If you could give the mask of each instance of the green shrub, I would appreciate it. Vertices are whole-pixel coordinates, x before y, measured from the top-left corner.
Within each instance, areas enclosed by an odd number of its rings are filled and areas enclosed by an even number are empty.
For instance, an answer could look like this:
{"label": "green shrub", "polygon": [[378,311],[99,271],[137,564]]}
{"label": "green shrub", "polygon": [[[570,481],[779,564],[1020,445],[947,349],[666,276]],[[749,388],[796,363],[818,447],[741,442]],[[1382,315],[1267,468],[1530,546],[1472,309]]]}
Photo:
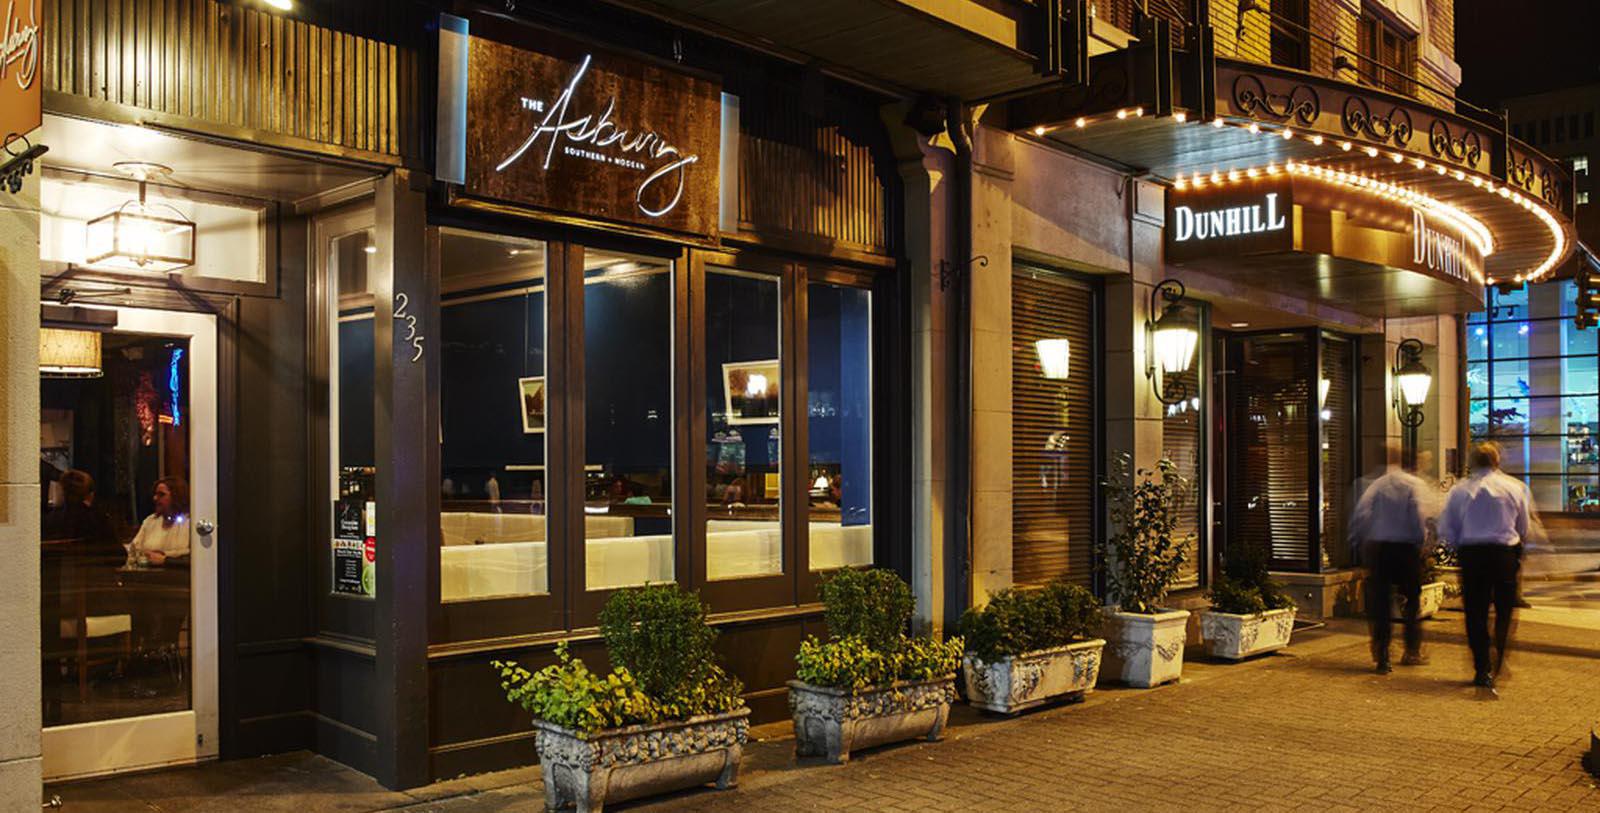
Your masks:
{"label": "green shrub", "polygon": [[892,571],[843,569],[824,581],[820,587],[830,639],[825,642],[809,635],[796,655],[797,679],[813,685],[859,691],[901,680],[928,680],[953,673],[959,665],[965,643],[958,637],[943,641],[930,637],[911,637],[905,634],[913,608],[910,588]]}
{"label": "green shrub", "polygon": [[1007,589],[994,593],[985,607],[966,610],[959,626],[970,651],[983,661],[991,663],[1026,652],[1060,646],[1087,637],[1096,629],[1100,619],[1100,604],[1089,591],[1080,586],[1057,580],[1042,589],[1032,590]]}
{"label": "green shrub", "polygon": [[658,722],[662,717],[660,706],[644,693],[629,671],[620,668],[605,676],[591,672],[581,659],[572,658],[564,641],[555,648],[559,662],[532,673],[513,662],[492,661],[492,665],[500,672],[502,688],[510,701],[528,711],[537,719],[584,732],[600,729]]}
{"label": "green shrub", "polygon": [[824,619],[830,635],[837,638],[858,637],[865,639],[868,645],[880,650],[893,649],[906,632],[913,608],[913,598],[909,587],[893,570],[883,569],[862,570],[844,567],[822,582],[818,590],[825,606]]}
{"label": "green shrub", "polygon": [[1260,591],[1254,586],[1236,580],[1226,575],[1222,575],[1215,580],[1208,595],[1211,602],[1211,609],[1218,612],[1242,615],[1254,615],[1265,611],[1267,607]]}
{"label": "green shrub", "polygon": [[493,661],[508,699],[541,720],[585,732],[628,725],[652,723],[734,710],[742,705],[742,683],[719,666],[712,647],[717,633],[705,622],[705,611],[697,596],[668,584],[614,592],[600,614],[600,626],[614,670],[604,676],[590,671],[582,660],[571,657],[564,642],[556,648],[558,662],[532,673],[513,662]]}
{"label": "green shrub", "polygon": [[[1281,609],[1295,606],[1292,598],[1283,592],[1281,586],[1271,578],[1269,573],[1270,557],[1264,545],[1241,543],[1230,546],[1225,552],[1224,567],[1224,579],[1234,582],[1229,589],[1250,590],[1257,594],[1264,609]],[[1221,610],[1225,612],[1237,612],[1232,610]]]}
{"label": "green shrub", "polygon": [[1192,484],[1177,473],[1175,465],[1169,460],[1159,460],[1156,471],[1133,469],[1131,456],[1125,453],[1121,457],[1120,474],[1103,484],[1108,496],[1108,511],[1113,531],[1100,545],[1098,562],[1103,571],[1109,592],[1125,613],[1156,614],[1187,558],[1193,533],[1178,537],[1179,507],[1193,496]]}

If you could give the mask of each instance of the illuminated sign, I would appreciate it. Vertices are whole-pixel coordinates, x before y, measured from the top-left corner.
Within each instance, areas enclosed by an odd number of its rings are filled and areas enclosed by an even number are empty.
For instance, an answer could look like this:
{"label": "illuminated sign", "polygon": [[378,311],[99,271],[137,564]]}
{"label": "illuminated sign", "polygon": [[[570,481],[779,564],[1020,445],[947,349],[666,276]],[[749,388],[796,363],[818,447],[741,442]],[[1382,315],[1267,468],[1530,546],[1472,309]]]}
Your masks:
{"label": "illuminated sign", "polygon": [[9,0],[6,5],[3,27],[0,31],[0,137],[9,141],[13,134],[21,136],[28,134],[42,123],[42,97],[39,76],[42,43],[38,0]]}
{"label": "illuminated sign", "polygon": [[625,223],[701,236],[715,236],[718,225],[718,180],[722,92],[717,84],[673,67],[588,46],[545,31],[525,28],[507,34],[513,44],[479,36],[466,37],[466,55],[462,180],[466,196],[514,204],[562,216]]}
{"label": "illuminated sign", "polygon": [[1287,221],[1278,208],[1279,193],[1271,192],[1264,195],[1261,203],[1238,205],[1217,209],[1197,211],[1186,205],[1175,206],[1173,212],[1173,239],[1178,242],[1240,236],[1284,229]]}
{"label": "illuminated sign", "polygon": [[1431,226],[1427,217],[1422,210],[1413,208],[1412,245],[1412,262],[1414,266],[1465,281],[1471,280],[1471,268],[1481,271],[1482,257],[1457,235],[1437,230]]}

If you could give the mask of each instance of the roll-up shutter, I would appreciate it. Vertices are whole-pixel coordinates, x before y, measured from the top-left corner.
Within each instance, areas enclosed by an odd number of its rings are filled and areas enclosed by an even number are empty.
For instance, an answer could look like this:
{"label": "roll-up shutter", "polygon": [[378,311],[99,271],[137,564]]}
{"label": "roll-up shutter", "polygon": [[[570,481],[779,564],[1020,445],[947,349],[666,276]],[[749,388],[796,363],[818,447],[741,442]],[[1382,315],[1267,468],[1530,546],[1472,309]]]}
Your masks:
{"label": "roll-up shutter", "polygon": [[1012,293],[1013,437],[1013,578],[1018,585],[1038,585],[1060,576],[1087,585],[1092,577],[1094,515],[1096,500],[1095,385],[1097,364],[1095,290],[1088,285],[1047,271],[1020,268],[1014,276]]}
{"label": "roll-up shutter", "polygon": [[1325,335],[1321,340],[1322,376],[1327,382],[1327,393],[1322,405],[1321,459],[1322,509],[1322,541],[1331,565],[1344,566],[1349,564],[1348,546],[1344,544],[1348,511],[1353,508],[1352,484],[1355,478],[1355,363],[1353,342],[1343,338]]}
{"label": "roll-up shutter", "polygon": [[[1202,560],[1203,503],[1206,498],[1204,444],[1205,417],[1203,411],[1207,401],[1199,383],[1206,374],[1201,368],[1201,353],[1197,353],[1196,361],[1189,371],[1167,378],[1168,398],[1175,398],[1180,391],[1187,395],[1186,400],[1166,406],[1162,426],[1163,457],[1173,463],[1176,473],[1183,478],[1183,486],[1175,491],[1176,499],[1173,506],[1177,521],[1173,533],[1175,539],[1186,540],[1188,555],[1173,588],[1193,587],[1199,585]],[[1207,339],[1202,331],[1201,347],[1205,346]]]}

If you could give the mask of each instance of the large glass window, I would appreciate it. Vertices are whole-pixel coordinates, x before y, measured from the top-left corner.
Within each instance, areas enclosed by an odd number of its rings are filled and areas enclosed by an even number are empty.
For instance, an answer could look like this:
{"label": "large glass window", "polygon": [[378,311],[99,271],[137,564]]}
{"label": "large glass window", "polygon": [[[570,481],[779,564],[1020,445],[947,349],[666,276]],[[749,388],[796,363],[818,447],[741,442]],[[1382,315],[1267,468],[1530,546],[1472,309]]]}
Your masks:
{"label": "large glass window", "polygon": [[705,353],[707,468],[706,577],[708,581],[783,573],[781,517],[781,428],[780,302],[778,277],[715,267],[707,270],[705,282]]}
{"label": "large glass window", "polygon": [[330,481],[332,488],[331,592],[337,595],[371,598],[375,593],[376,504],[375,499],[375,327],[372,280],[367,263],[372,249],[372,230],[363,229],[334,236],[328,244],[327,270],[336,328],[330,333],[329,386],[330,424]]}
{"label": "large glass window", "polygon": [[546,492],[545,416],[546,412],[546,260],[544,244],[535,241],[445,229],[441,231],[441,301],[440,324],[441,372],[440,588],[442,601],[548,594],[550,587]]}
{"label": "large glass window", "polygon": [[1207,531],[1205,517],[1207,459],[1206,430],[1209,411],[1208,394],[1203,387],[1209,376],[1205,363],[1210,340],[1207,305],[1192,302],[1179,313],[1192,315],[1200,336],[1199,351],[1189,369],[1177,374],[1166,375],[1164,383],[1167,399],[1175,402],[1166,405],[1162,425],[1163,458],[1171,462],[1186,484],[1176,491],[1175,509],[1177,524],[1172,533],[1174,539],[1187,540],[1188,556],[1175,586],[1190,587],[1199,585],[1206,547],[1204,541]]}
{"label": "large glass window", "polygon": [[585,451],[584,539],[586,589],[595,590],[673,581],[675,576],[672,526],[673,384],[673,333],[674,301],[671,263],[657,258],[609,253],[592,249],[585,252],[584,323]]}
{"label": "large glass window", "polygon": [[872,490],[872,380],[871,291],[825,283],[811,283],[808,287],[808,386],[807,411],[809,454],[809,566],[812,571],[873,563]]}
{"label": "large glass window", "polygon": [[1596,477],[1600,456],[1595,437],[1600,431],[1600,363],[1594,330],[1577,330],[1570,319],[1577,290],[1571,280],[1537,284],[1506,293],[1490,288],[1486,311],[1469,316],[1467,325],[1469,430],[1474,440],[1495,440],[1503,446],[1503,469],[1529,483],[1539,509],[1549,511],[1600,511],[1600,490]]}

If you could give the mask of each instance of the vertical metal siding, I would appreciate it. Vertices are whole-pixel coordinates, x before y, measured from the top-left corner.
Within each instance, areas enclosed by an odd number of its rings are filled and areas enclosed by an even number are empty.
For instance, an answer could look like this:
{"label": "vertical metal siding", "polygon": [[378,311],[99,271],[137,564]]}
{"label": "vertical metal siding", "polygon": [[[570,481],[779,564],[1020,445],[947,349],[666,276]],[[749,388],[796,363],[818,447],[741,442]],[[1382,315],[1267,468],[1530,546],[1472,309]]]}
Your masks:
{"label": "vertical metal siding", "polygon": [[420,94],[405,84],[417,82],[416,52],[392,43],[336,31],[298,19],[211,0],[43,0],[45,89],[222,126],[277,134],[341,148],[398,157],[418,148],[419,111],[413,108]]}

